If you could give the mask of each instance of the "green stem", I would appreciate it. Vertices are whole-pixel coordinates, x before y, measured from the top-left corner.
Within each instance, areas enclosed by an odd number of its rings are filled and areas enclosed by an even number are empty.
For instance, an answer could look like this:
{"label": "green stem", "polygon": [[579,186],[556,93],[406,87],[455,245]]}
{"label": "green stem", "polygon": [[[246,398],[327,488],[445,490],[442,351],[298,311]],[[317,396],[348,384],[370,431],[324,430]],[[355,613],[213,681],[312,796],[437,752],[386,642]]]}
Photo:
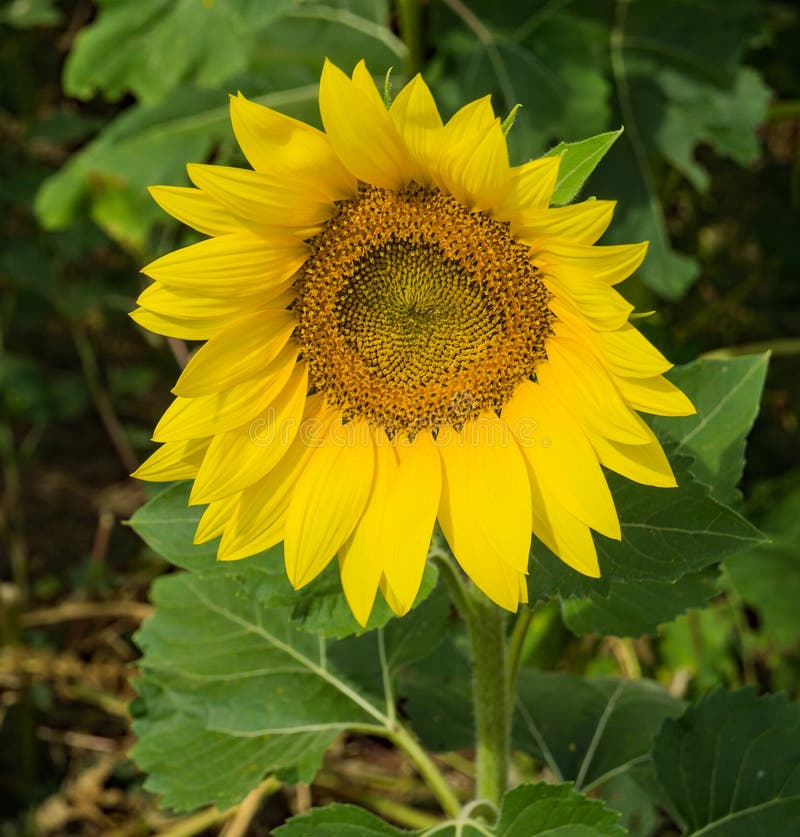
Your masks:
{"label": "green stem", "polygon": [[476,590],[472,596],[472,608],[467,620],[471,640],[473,673],[473,695],[476,736],[476,797],[488,801],[498,808],[506,787],[510,753],[510,701],[504,612]]}
{"label": "green stem", "polygon": [[436,797],[445,813],[451,817],[457,816],[461,807],[459,800],[452,789],[447,783],[442,774],[429,755],[421,746],[413,735],[404,727],[398,724],[393,729],[384,733],[385,737],[408,755],[422,778]]}
{"label": "green stem", "polygon": [[419,0],[397,0],[397,14],[400,33],[402,39],[407,48],[406,67],[407,74],[410,78],[422,70],[424,59],[424,53],[422,39],[422,28],[421,21],[422,15]]}

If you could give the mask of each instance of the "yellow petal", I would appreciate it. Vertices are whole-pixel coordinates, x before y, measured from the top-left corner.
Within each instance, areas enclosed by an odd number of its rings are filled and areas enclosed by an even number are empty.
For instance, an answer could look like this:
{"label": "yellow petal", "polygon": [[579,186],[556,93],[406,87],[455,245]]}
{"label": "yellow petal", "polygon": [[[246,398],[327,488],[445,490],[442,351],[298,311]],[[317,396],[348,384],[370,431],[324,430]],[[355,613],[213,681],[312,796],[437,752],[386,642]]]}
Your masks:
{"label": "yellow petal", "polygon": [[459,433],[440,431],[437,441],[443,464],[443,484],[439,519],[446,538],[458,562],[478,586],[495,602],[510,610],[516,610],[519,599],[518,573],[527,571],[530,545],[531,513],[529,481],[520,451],[504,423],[492,414],[485,414],[478,419],[467,423]]}
{"label": "yellow petal", "polygon": [[262,415],[245,425],[215,436],[210,445],[195,480],[190,500],[191,504],[211,502],[241,490],[263,478],[277,463],[286,452],[298,431],[303,412],[308,386],[307,365],[300,361],[294,368],[287,384]]}
{"label": "yellow petal", "polygon": [[174,441],[164,444],[149,457],[131,476],[140,479],[150,481],[168,481],[195,478],[211,440],[207,438]]}
{"label": "yellow petal", "polygon": [[594,542],[589,527],[569,512],[556,500],[551,492],[539,484],[539,480],[531,468],[529,472],[533,510],[533,530],[537,537],[557,556],[565,563],[582,574],[595,578],[600,577],[600,570]]}
{"label": "yellow petal", "polygon": [[304,243],[288,236],[271,236],[267,238],[246,233],[239,233],[209,239],[172,252],[150,263],[141,271],[169,288],[215,297],[227,298],[231,296],[270,294],[274,295],[285,288],[287,282],[306,260],[309,248]]}
{"label": "yellow petal", "polygon": [[389,113],[414,163],[412,179],[422,186],[432,186],[431,170],[439,144],[442,126],[441,118],[432,95],[421,76],[417,74],[397,95],[391,105]]}
{"label": "yellow petal", "polygon": [[640,265],[644,259],[648,248],[648,241],[637,244],[605,246],[578,244],[565,241],[543,240],[534,247],[532,257],[536,264],[546,268],[556,268],[561,265],[578,268],[596,279],[612,285],[621,282],[632,274]]}
{"label": "yellow petal", "polygon": [[321,572],[337,552],[355,527],[363,511],[371,490],[375,456],[373,443],[366,422],[358,420],[344,425],[339,420],[333,423],[322,446],[316,449],[296,482],[286,519],[285,558],[287,575],[294,588],[302,587]]}
{"label": "yellow petal", "polygon": [[662,376],[635,379],[614,375],[614,381],[625,399],[636,409],[646,413],[665,416],[683,416],[695,414],[696,410],[691,402],[685,394]]}
{"label": "yellow petal", "polygon": [[223,391],[195,398],[177,397],[167,409],[155,429],[153,436],[154,441],[167,441],[208,436],[227,431],[256,419],[286,384],[293,369],[298,350],[297,344],[289,343],[264,371],[262,375],[252,378]]}
{"label": "yellow petal", "polygon": [[210,196],[197,189],[183,187],[153,186],[147,190],[159,206],[176,219],[202,233],[213,236],[219,236],[243,231],[241,222],[233,216],[219,203]]}
{"label": "yellow petal", "polygon": [[[227,560],[233,555],[240,557],[262,534],[275,531],[280,534],[276,542],[282,540],[286,514],[294,485],[313,452],[322,445],[333,414],[324,404],[322,395],[318,393],[307,398],[302,422],[298,432],[285,454],[268,474],[242,492],[242,501],[224,535],[219,552],[220,560]],[[267,548],[260,546],[248,554]]]}
{"label": "yellow petal", "polygon": [[590,200],[581,203],[547,209],[533,209],[522,213],[519,224],[515,231],[519,239],[537,248],[543,245],[541,239],[562,238],[578,244],[592,244],[600,238],[610,224],[615,205],[615,201],[597,200]]}
{"label": "yellow petal", "polygon": [[546,157],[530,161],[520,166],[514,167],[510,170],[510,190],[493,214],[500,220],[508,220],[516,225],[520,223],[520,211],[534,209],[546,209],[549,205],[551,197],[556,185],[560,163],[560,157]]}
{"label": "yellow petal", "polygon": [[346,169],[335,154],[327,136],[316,128],[252,101],[240,94],[230,98],[230,111],[233,128],[238,142],[246,157],[255,170],[268,174],[273,171],[293,172],[307,182],[311,177],[315,188],[321,191],[329,200],[350,198],[356,193],[357,185],[355,179]]}
{"label": "yellow petal", "polygon": [[669,462],[658,440],[647,425],[640,419],[643,426],[649,432],[650,440],[646,445],[639,444],[632,446],[612,441],[590,433],[589,438],[601,463],[607,468],[641,484],[663,487],[675,487],[677,484]]}
{"label": "yellow petal", "polygon": [[384,518],[387,513],[390,487],[395,480],[397,469],[397,462],[389,441],[381,429],[376,435],[374,472],[371,491],[362,515],[351,534],[338,550],[341,583],[350,608],[360,625],[365,628],[370,615],[382,573],[381,547],[381,535]]}
{"label": "yellow petal", "polygon": [[439,453],[429,433],[421,431],[411,443],[397,443],[399,463],[396,476],[391,486],[387,514],[384,520],[382,542],[383,570],[392,593],[394,603],[391,608],[399,615],[404,615],[412,606],[418,592],[423,574],[441,496],[441,465]]}
{"label": "yellow petal", "polygon": [[137,302],[140,307],[164,316],[179,319],[216,320],[228,316],[229,320],[253,309],[253,298],[211,297],[181,289],[167,288],[159,282],[154,282],[139,295]]}
{"label": "yellow petal", "polygon": [[389,189],[400,190],[409,182],[413,168],[411,159],[373,83],[371,93],[364,77],[366,70],[361,61],[354,72],[355,82],[347,77],[340,69],[326,59],[320,81],[319,105],[323,123],[331,143],[340,160],[354,176],[366,183]]}
{"label": "yellow petal", "polygon": [[232,519],[240,499],[240,494],[235,494],[209,504],[202,514],[195,533],[194,544],[202,544],[220,536]]}
{"label": "yellow petal", "polygon": [[444,127],[443,146],[451,146],[461,141],[475,145],[492,125],[496,118],[491,103],[491,96],[487,95],[465,105],[454,114]]}
{"label": "yellow petal", "polygon": [[526,380],[518,386],[512,398],[503,408],[502,416],[511,428],[522,452],[543,490],[553,493],[555,499],[577,518],[608,537],[619,539],[621,535],[619,523],[612,497],[594,451],[580,425],[559,400],[541,386]]}
{"label": "yellow petal", "polygon": [[188,164],[187,171],[192,182],[238,216],[266,230],[283,229],[294,232],[304,239],[320,230],[322,226],[335,212],[335,205],[318,189],[313,189],[290,174],[256,172],[233,167],[201,164]]}
{"label": "yellow petal", "polygon": [[208,318],[201,320],[167,316],[150,311],[143,308],[138,308],[128,314],[138,325],[152,332],[170,337],[189,340],[206,340],[225,329],[231,323],[231,315],[226,315],[216,318]]}
{"label": "yellow petal", "polygon": [[488,210],[494,208],[507,192],[509,185],[509,170],[507,144],[499,120],[495,119],[477,141],[462,139],[449,145],[443,139],[438,166],[438,176],[434,178],[439,185],[466,206],[475,210]]}
{"label": "yellow petal", "polygon": [[611,287],[603,283],[595,281],[576,270],[566,276],[563,267],[558,274],[544,273],[542,277],[544,284],[554,295],[549,304],[552,311],[560,318],[563,308],[572,309],[574,316],[587,320],[592,327],[598,330],[612,330],[620,328],[626,323],[634,307]]}
{"label": "yellow petal", "polygon": [[262,372],[277,356],[286,345],[296,325],[297,317],[293,311],[260,312],[237,320],[234,325],[211,339],[194,354],[173,388],[173,394],[186,397],[209,395],[242,382]]}
{"label": "yellow petal", "polygon": [[605,368],[590,349],[575,341],[556,334],[546,342],[548,361],[537,366],[537,378],[541,386],[547,389],[564,404],[582,425],[607,438],[629,444],[647,443],[649,435],[643,432],[636,416],[623,399]]}
{"label": "yellow petal", "polygon": [[619,375],[636,378],[657,376],[667,371],[673,366],[633,325],[625,324],[619,330],[597,333],[597,342],[604,357],[610,368]]}

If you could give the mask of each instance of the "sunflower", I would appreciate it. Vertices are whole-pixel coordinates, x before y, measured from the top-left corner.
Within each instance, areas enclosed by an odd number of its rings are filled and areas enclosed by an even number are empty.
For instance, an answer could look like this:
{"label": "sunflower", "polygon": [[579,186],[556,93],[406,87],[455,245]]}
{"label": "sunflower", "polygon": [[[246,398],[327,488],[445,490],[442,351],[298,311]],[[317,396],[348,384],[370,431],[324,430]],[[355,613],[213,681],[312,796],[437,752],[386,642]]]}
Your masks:
{"label": "sunflower", "polygon": [[549,209],[560,166],[557,155],[510,166],[504,130],[487,97],[471,102],[444,124],[429,89],[419,75],[402,89],[388,108],[362,60],[349,77],[329,61],[323,68],[318,96],[324,132],[239,96],[230,98],[234,135],[253,170],[213,165],[188,165],[193,188],[154,186],[151,194],[166,212],[210,238],[158,258],[142,271],[153,279],[131,316],[143,327],[167,336],[205,341],[182,372],[153,438],[162,445],[134,475],[151,481],[194,479],[190,503],[206,505],[196,531],[197,543],[220,537],[218,559],[235,561],[283,542],[286,572],[295,589],[309,583],[337,555],[342,585],[354,616],[365,625],[379,589],[398,616],[408,612],[418,591],[434,526],[437,520],[458,563],[485,595],[512,612],[524,601],[532,532],[570,567],[591,577],[601,574],[591,530],[619,540],[619,520],[601,465],[647,486],[675,486],[672,470],[655,436],[637,412],[682,416],[694,411],[688,399],[662,376],[671,365],[628,321],[633,308],[613,287],[639,267],[648,245],[595,246],[611,220],[614,202],[595,200]]}

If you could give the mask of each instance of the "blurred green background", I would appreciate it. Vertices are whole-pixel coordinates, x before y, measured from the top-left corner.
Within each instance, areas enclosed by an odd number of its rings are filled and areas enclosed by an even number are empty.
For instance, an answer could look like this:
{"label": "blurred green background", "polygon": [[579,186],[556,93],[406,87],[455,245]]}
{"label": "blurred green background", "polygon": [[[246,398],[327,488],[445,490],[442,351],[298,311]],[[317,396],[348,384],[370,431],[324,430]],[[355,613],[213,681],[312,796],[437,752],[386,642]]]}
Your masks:
{"label": "blurred green background", "polygon": [[[145,282],[140,265],[193,239],[149,201],[146,185],[186,183],[185,162],[242,163],[229,126],[226,95],[236,91],[317,125],[316,84],[325,55],[349,72],[362,56],[378,78],[391,66],[396,88],[421,68],[445,115],[488,91],[500,116],[522,104],[509,139],[514,163],[524,162],[557,144],[625,126],[625,132],[589,182],[586,194],[620,201],[608,243],[651,240],[647,265],[622,289],[641,311],[657,310],[640,326],[673,361],[686,362],[706,352],[730,355],[773,351],[762,410],[751,438],[741,506],[773,541],[729,563],[710,609],[682,617],[653,636],[632,641],[570,636],[555,607],[539,612],[529,658],[547,669],[653,675],[678,695],[698,696],[719,683],[800,694],[800,433],[800,9],[790,0],[535,0],[531,2],[303,0],[11,0],[0,5],[0,454],[2,461],[0,608],[0,834],[84,834],[219,833],[220,816],[179,822],[160,812],[125,753],[129,745],[127,676],[137,655],[130,636],[146,613],[148,583],[168,568],[123,525],[149,491],[126,476],[153,449],[149,439],[187,347],[142,331],[125,316]],[[393,767],[362,741],[346,786],[374,794],[378,766],[390,777]],[[248,833],[263,834],[303,800],[275,796]],[[341,752],[312,792],[343,797]],[[665,833],[648,819],[635,834]]]}

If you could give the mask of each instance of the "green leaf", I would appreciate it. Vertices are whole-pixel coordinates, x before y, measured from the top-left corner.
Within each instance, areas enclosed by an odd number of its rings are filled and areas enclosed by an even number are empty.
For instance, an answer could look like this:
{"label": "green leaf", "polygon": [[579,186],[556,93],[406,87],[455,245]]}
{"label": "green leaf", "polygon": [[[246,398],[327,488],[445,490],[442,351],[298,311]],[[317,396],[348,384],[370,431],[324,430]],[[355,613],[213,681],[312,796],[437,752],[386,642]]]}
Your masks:
{"label": "green leaf", "polygon": [[[623,837],[626,831],[617,825],[619,814],[606,808],[601,801],[591,800],[575,792],[569,784],[553,785],[541,783],[519,786],[505,795],[502,801],[497,824],[491,828],[481,820],[470,818],[469,814],[463,814],[458,820],[437,825],[430,829],[412,832],[419,837],[434,834],[438,837],[535,837],[542,834],[551,837]],[[399,837],[412,834],[392,827],[370,813],[351,805],[333,804],[291,819],[275,831],[276,837],[326,837]]]}
{"label": "green leaf", "polygon": [[307,814],[293,817],[273,831],[275,837],[336,837],[407,837],[411,832],[401,830],[391,826],[376,816],[354,805],[340,804],[333,804],[319,808],[315,808]]}
{"label": "green leaf", "polygon": [[688,609],[702,607],[718,592],[715,583],[716,573],[712,571],[689,573],[674,581],[655,581],[639,580],[631,582],[611,580],[607,595],[593,594],[587,598],[562,601],[562,613],[567,626],[576,634],[600,633],[606,635],[638,637],[647,634],[655,633],[659,625],[671,621]]}
{"label": "green leaf", "polygon": [[519,673],[518,699],[513,734],[513,746],[531,754],[545,765],[559,781],[572,780],[579,791],[596,788],[613,777],[647,763],[652,741],[665,718],[680,714],[683,704],[655,683],[644,680],[631,681],[612,678],[584,678],[572,675],[522,669]]}
{"label": "green leaf", "polygon": [[144,104],[159,103],[174,87],[193,79],[203,86],[216,86],[247,67],[250,52],[257,44],[259,30],[292,6],[291,0],[273,0],[269,3],[254,3],[249,0],[229,0],[223,3],[197,3],[193,0],[142,0],[135,4],[117,3],[103,0],[98,18],[78,34],[65,66],[64,87],[67,94],[87,100],[100,89],[112,100],[132,91]]}
{"label": "green leaf", "polygon": [[[575,791],[571,784],[554,785],[539,783],[519,786],[506,794],[502,801],[497,825],[492,833],[500,837],[533,837],[537,835],[551,835],[555,837],[591,837],[603,835],[610,837],[621,837],[626,833],[617,823],[619,814],[606,808],[601,801],[588,799]],[[453,830],[453,837],[457,837],[459,832]]]}
{"label": "green leaf", "polygon": [[653,756],[659,780],[682,819],[686,834],[717,835],[721,837],[748,837],[755,834],[790,835],[800,832],[800,709],[783,695],[757,696],[754,690],[747,689],[732,693],[717,691],[692,706],[679,718],[667,721],[655,742]]}
{"label": "green leaf", "polygon": [[[238,567],[257,568],[276,576],[270,600],[277,606],[289,607],[292,621],[303,630],[331,637],[342,637],[379,628],[396,617],[379,594],[376,598],[376,603],[366,628],[362,628],[352,615],[343,593],[336,563],[332,562],[314,581],[297,591],[293,590],[285,576],[282,543],[266,551],[235,562]],[[192,541],[204,507],[188,505],[192,481],[183,481],[169,486],[134,513],[128,523],[151,549],[177,566],[194,571],[213,572],[227,572],[230,565],[216,560],[218,540],[197,545]],[[437,574],[435,567],[431,565],[426,568],[414,607],[426,598],[436,586]]]}
{"label": "green leaf", "polygon": [[674,582],[688,573],[693,573],[762,541],[763,537],[759,531],[734,511],[722,505],[707,495],[707,489],[693,480],[688,458],[670,456],[679,486],[668,489],[640,485],[612,474],[608,475],[622,530],[622,541],[616,541],[594,534],[603,577],[596,580],[581,576],[561,562],[541,544],[536,543],[531,551],[532,564],[528,582],[531,600],[558,595],[564,598],[596,594],[608,597],[609,581]]}
{"label": "green leaf", "polygon": [[[292,627],[289,609],[275,605],[275,600],[285,594],[286,580],[261,568],[233,565],[208,573],[183,573],[158,579],[152,588],[156,612],[135,637],[145,654],[140,663],[143,674],[140,689],[145,715],[133,726],[139,739],[133,757],[150,776],[147,786],[165,795],[165,805],[186,810],[211,802],[224,806],[233,804],[273,770],[296,781],[310,781],[328,744],[342,731],[356,726],[387,730],[392,722],[379,706],[382,687],[380,678],[369,692],[354,686],[328,656],[325,640]],[[164,747],[165,731],[172,729],[177,747]],[[201,784],[193,779],[200,758],[203,762]],[[375,655],[378,647],[373,634],[368,637]],[[228,781],[231,770],[239,777],[237,784]],[[251,766],[243,771],[242,758]]]}
{"label": "green leaf", "polygon": [[559,143],[544,156],[561,156],[561,161],[557,183],[550,202],[557,207],[566,204],[575,199],[585,182],[614,143],[624,131],[621,127],[618,131],[604,133],[575,143]]}
{"label": "green leaf", "polygon": [[726,568],[735,589],[743,601],[758,610],[762,631],[774,639],[782,647],[794,646],[797,641],[798,625],[797,610],[800,599],[800,493],[800,487],[795,487],[777,500],[776,504],[760,522],[770,541],[727,560]]}
{"label": "green leaf", "polygon": [[690,454],[694,459],[692,472],[700,482],[708,485],[714,498],[725,504],[734,504],[740,497],[736,487],[743,473],[746,438],[758,413],[770,354],[764,354],[724,359],[702,359],[674,369],[669,375],[670,380],[686,393],[698,410],[694,416],[668,418],[655,417],[653,427],[661,437],[670,438],[677,442],[676,453]]}

